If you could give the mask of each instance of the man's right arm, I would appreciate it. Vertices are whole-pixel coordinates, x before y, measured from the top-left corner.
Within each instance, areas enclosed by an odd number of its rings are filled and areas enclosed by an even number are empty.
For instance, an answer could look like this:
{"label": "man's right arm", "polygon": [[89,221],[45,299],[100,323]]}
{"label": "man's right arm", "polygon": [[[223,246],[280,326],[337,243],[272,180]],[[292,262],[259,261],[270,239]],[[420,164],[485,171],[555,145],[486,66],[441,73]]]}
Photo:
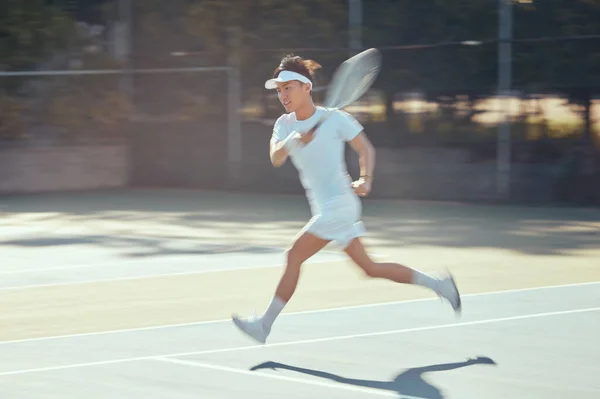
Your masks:
{"label": "man's right arm", "polygon": [[285,146],[285,141],[280,141],[275,138],[271,138],[270,147],[270,159],[273,166],[278,167],[282,166],[286,161],[289,154]]}
{"label": "man's right arm", "polygon": [[286,161],[289,154],[289,150],[285,147],[286,140],[289,136],[286,138],[283,132],[283,120],[284,116],[277,119],[273,127],[273,131],[270,142],[270,159],[273,166],[278,167],[282,166]]}
{"label": "man's right arm", "polygon": [[273,133],[270,142],[270,159],[273,166],[278,167],[282,166],[286,161],[290,153],[291,153],[297,148],[306,145],[312,141],[315,132],[314,128],[304,134],[294,131],[292,132],[283,139],[280,134],[281,122],[280,118],[275,124]]}
{"label": "man's right arm", "polygon": [[282,166],[286,161],[290,153],[294,151],[298,147],[305,144],[306,138],[296,132],[293,132],[289,135],[283,140],[279,140],[274,137],[271,138],[270,145],[270,158],[273,166],[278,167]]}

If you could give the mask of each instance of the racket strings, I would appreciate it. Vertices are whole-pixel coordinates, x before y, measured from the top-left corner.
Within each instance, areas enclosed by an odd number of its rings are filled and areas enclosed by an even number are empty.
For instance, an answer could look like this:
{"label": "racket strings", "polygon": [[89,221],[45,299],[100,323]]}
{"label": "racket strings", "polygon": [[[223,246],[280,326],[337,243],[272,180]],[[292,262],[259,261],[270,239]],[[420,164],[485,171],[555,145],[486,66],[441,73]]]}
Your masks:
{"label": "racket strings", "polygon": [[342,108],[358,100],[372,85],[379,73],[381,65],[381,57],[379,52],[374,49],[370,49],[359,54],[349,59],[342,63],[334,75],[325,100],[326,106],[332,108]]}

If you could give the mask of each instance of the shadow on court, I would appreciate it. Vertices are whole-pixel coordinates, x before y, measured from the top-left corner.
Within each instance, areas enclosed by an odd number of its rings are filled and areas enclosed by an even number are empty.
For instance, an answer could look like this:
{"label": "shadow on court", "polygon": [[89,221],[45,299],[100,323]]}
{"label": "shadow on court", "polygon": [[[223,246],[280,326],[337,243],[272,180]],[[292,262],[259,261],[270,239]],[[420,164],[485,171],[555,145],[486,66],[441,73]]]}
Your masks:
{"label": "shadow on court", "polygon": [[461,362],[432,365],[423,367],[409,368],[390,381],[367,380],[348,378],[322,371],[288,365],[271,361],[266,362],[253,367],[250,370],[254,371],[262,369],[283,370],[287,370],[317,377],[340,383],[349,385],[376,389],[398,393],[400,398],[408,396],[430,399],[442,399],[445,397],[439,389],[425,380],[422,375],[429,373],[447,371],[475,365],[497,365],[494,361],[487,357],[479,357]]}
{"label": "shadow on court", "polygon": [[[274,238],[289,242],[310,217],[308,206],[303,196],[276,196],[253,194],[148,190],[124,190],[126,191],[10,197],[3,200],[3,211],[7,216],[14,212],[27,214],[29,223],[74,225],[85,228],[88,222],[93,222],[89,235],[62,239],[40,236],[11,237],[0,244],[6,246],[36,247],[81,244],[112,247],[132,245],[139,247],[138,256],[206,253],[205,245],[213,245],[208,238],[198,242],[199,249],[181,248],[164,242],[186,239],[194,240],[193,234],[201,230],[216,233],[221,242],[245,242],[250,231],[255,245],[268,247]],[[596,249],[600,247],[600,210],[587,208],[530,207],[398,201],[366,199],[363,203],[363,212],[369,238],[375,240],[377,246],[395,248],[418,246],[427,246],[453,248],[499,248],[532,255],[563,255],[575,250]],[[120,222],[119,231],[101,231],[103,223]],[[161,227],[178,230],[177,237],[161,232]],[[156,227],[152,229],[140,228],[139,224],[150,222]],[[132,240],[118,235],[132,235],[140,238]],[[53,236],[53,231],[45,234]]]}
{"label": "shadow on court", "polygon": [[[86,236],[66,235],[68,236],[38,237],[2,241],[0,245],[25,247],[26,248],[38,248],[60,246],[91,245],[117,249],[122,248],[128,251],[122,256],[137,258],[177,255],[218,255],[228,253],[255,254],[265,254],[280,253],[281,249],[256,246],[237,245],[233,244],[229,245],[218,244],[223,241],[211,242],[210,238],[203,238],[202,242],[188,238],[164,236],[158,238],[130,237],[120,237],[104,235],[90,235]],[[169,247],[168,241],[189,240],[184,249]]]}

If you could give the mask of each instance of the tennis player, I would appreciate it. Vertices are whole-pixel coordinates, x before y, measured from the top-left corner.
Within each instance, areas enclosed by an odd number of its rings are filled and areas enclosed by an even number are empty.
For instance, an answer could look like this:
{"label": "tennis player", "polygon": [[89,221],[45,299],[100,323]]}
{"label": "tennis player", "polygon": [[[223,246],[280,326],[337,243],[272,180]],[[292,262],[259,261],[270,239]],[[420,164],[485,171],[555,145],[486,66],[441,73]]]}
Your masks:
{"label": "tennis player", "polygon": [[[327,109],[315,105],[312,99],[314,72],[322,66],[312,60],[305,60],[298,56],[286,55],[275,70],[272,78],[265,82],[265,89],[275,89],[286,112],[275,121],[270,144],[270,160],[275,167],[281,167],[289,157],[297,169],[313,216],[299,233],[290,248],[286,251],[287,259],[284,271],[270,303],[262,316],[243,318],[233,315],[232,320],[240,330],[260,343],[265,343],[274,322],[294,293],[298,282],[302,264],[330,243],[338,246],[368,277],[387,279],[398,283],[419,285],[430,289],[447,301],[457,313],[461,311],[461,298],[452,276],[434,277],[400,264],[376,262],[367,253],[360,239],[365,232],[361,217],[362,206],[360,198],[368,195],[372,188],[375,152],[360,123],[343,110],[336,111],[315,130],[314,127]],[[359,155],[360,178],[353,182],[347,171],[344,155],[345,143],[349,143],[350,147]]]}

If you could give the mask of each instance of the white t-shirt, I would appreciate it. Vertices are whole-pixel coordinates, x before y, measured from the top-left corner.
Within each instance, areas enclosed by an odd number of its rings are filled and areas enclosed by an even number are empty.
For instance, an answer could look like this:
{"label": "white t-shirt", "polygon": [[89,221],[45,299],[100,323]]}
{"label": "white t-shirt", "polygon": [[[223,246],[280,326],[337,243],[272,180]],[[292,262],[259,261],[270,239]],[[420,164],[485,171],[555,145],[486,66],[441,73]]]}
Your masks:
{"label": "white t-shirt", "polygon": [[[337,197],[345,195],[354,195],[351,185],[352,180],[347,171],[344,154],[346,142],[351,140],[363,130],[363,126],[353,117],[345,111],[336,110],[316,131],[312,141],[304,146],[300,144],[289,156],[299,173],[300,180],[306,192],[309,202],[318,209]],[[304,133],[312,128],[326,111],[323,107],[318,106],[316,111],[309,119],[298,121],[294,113],[284,114],[275,122],[272,137],[278,140],[284,140],[294,132]]]}

